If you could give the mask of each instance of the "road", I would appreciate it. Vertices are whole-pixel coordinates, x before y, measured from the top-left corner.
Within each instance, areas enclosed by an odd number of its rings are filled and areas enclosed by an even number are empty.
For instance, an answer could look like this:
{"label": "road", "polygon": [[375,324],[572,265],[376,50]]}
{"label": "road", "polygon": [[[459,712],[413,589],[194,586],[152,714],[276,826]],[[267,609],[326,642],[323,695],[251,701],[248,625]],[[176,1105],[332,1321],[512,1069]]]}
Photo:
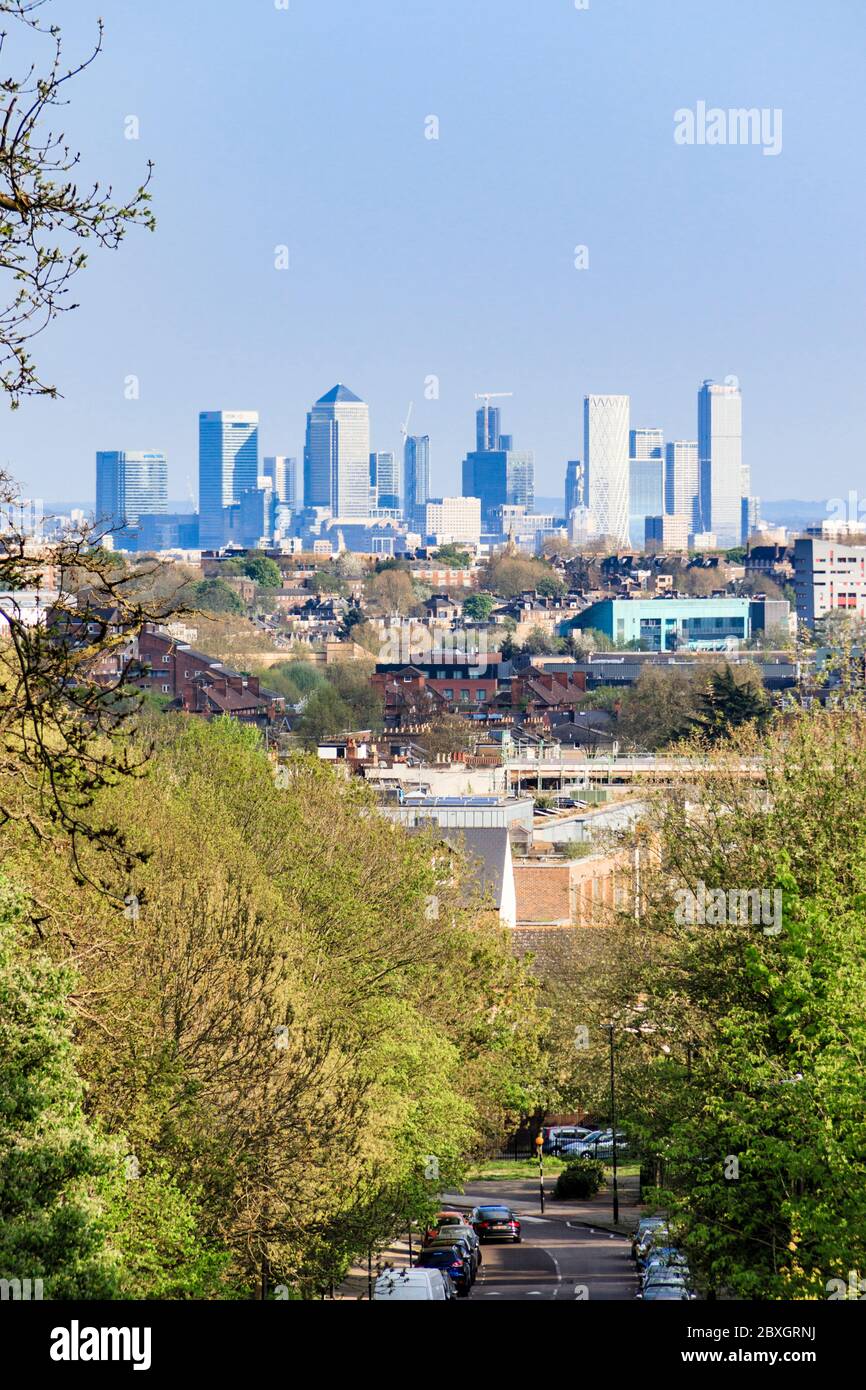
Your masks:
{"label": "road", "polygon": [[[609,1301],[633,1300],[638,1288],[627,1239],[607,1232],[570,1224],[567,1217],[559,1214],[542,1217],[529,1213],[520,1202],[513,1204],[522,1224],[521,1244],[484,1243],[481,1269],[469,1302],[508,1300]],[[467,1192],[458,1199],[463,1208],[470,1201],[488,1202],[509,1199],[495,1197],[488,1184],[483,1190]]]}

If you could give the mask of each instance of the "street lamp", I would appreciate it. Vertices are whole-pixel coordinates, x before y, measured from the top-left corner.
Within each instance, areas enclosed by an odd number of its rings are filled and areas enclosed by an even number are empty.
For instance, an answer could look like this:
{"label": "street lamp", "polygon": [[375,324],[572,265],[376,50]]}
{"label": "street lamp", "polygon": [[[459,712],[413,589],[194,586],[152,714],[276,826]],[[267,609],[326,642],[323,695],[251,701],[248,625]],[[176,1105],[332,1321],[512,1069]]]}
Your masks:
{"label": "street lamp", "polygon": [[616,1099],[615,1094],[615,1060],[614,1037],[614,1024],[610,1023],[606,1028],[609,1034],[610,1054],[610,1101],[612,1136],[612,1176],[613,1220],[614,1224],[618,1224],[619,1218],[619,1205],[617,1159]]}

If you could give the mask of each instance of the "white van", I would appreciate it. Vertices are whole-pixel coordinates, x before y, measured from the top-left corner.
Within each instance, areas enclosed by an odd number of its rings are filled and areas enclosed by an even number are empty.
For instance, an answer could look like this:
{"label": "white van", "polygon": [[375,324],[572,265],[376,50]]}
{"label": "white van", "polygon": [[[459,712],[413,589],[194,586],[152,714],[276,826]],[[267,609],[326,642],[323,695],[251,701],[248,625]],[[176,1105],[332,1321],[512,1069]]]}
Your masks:
{"label": "white van", "polygon": [[377,1278],[373,1294],[374,1301],[394,1300],[403,1301],[447,1301],[452,1294],[445,1282],[450,1277],[442,1271],[435,1269],[412,1269],[387,1270]]}

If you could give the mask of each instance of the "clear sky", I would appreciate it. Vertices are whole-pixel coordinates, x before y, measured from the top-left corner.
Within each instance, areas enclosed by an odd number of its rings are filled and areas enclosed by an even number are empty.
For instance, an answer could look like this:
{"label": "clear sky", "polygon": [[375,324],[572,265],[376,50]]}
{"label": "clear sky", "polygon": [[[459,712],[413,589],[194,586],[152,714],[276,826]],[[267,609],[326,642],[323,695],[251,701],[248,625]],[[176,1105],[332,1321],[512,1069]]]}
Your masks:
{"label": "clear sky", "polygon": [[[106,15],[106,53],[71,89],[65,128],[83,151],[85,172],[110,178],[124,194],[152,157],[157,232],[132,231],[119,253],[97,255],[75,286],[80,307],[36,341],[37,360],[65,394],[62,401],[35,400],[3,416],[0,456],[31,492],[49,499],[92,497],[96,449],[165,449],[172,497],[197,487],[197,415],[200,409],[259,409],[264,453],[301,453],[308,404],[340,380],[370,402],[374,448],[397,448],[409,401],[416,402],[412,430],[431,434],[434,491],[459,490],[459,460],[474,438],[475,391],[513,391],[502,421],[519,447],[536,449],[538,494],[561,495],[565,461],[582,453],[581,401],[587,391],[631,394],[633,426],[662,426],[669,438],[696,438],[696,394],[702,378],[738,376],[744,393],[745,455],[759,496],[826,497],[866,485],[862,455],[864,387],[864,66],[866,7],[858,0],[593,0],[582,10],[571,0],[289,0],[288,10],[262,0],[51,0],[52,17],[67,28],[67,57],[84,48],[100,11]],[[712,107],[782,108],[783,150],[773,158],[755,146],[676,145],[673,113],[701,101]],[[289,246],[290,269],[274,269],[275,246]],[[440,399],[425,400],[425,378],[440,377]],[[589,269],[574,269],[576,245],[589,247]],[[123,396],[128,375],[140,378],[140,400]],[[123,136],[129,114],[140,120],[140,140]],[[439,120],[439,140],[424,138],[430,115]]]}

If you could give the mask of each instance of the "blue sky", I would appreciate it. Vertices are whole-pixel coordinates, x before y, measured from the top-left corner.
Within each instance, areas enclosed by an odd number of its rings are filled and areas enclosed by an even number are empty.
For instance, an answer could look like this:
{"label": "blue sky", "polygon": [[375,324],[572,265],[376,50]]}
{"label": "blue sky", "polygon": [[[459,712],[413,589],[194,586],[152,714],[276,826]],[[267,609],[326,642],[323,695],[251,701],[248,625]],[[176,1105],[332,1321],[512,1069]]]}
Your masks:
{"label": "blue sky", "polygon": [[[75,286],[80,307],[37,342],[37,360],[65,394],[62,401],[35,400],[4,416],[0,456],[31,492],[52,499],[91,496],[97,448],[166,449],[173,497],[197,485],[197,412],[202,409],[259,409],[264,452],[300,453],[308,404],[340,380],[370,402],[374,447],[395,448],[410,399],[415,401],[413,429],[431,434],[435,490],[459,490],[459,461],[472,440],[475,391],[514,391],[502,421],[517,446],[536,449],[538,494],[561,494],[565,460],[581,454],[581,401],[587,391],[630,393],[633,425],[662,426],[670,438],[696,437],[696,393],[703,377],[738,376],[744,392],[745,454],[760,496],[828,497],[865,484],[860,448],[864,391],[864,116],[862,84],[866,7],[853,0],[591,0],[585,11],[566,0],[297,0],[285,11],[269,0],[52,0],[53,18],[67,28],[67,56],[85,46],[98,13],[106,11],[106,53],[73,88],[64,127],[84,152],[84,171],[111,178],[124,194],[152,157],[157,232],[132,231],[119,253],[97,255]],[[773,158],[757,147],[677,146],[673,112],[702,100],[710,106],[783,109],[783,149]],[[274,269],[274,247],[290,247],[290,270]],[[140,378],[140,400],[124,399],[126,376]],[[573,268],[577,244],[589,247],[589,270]],[[124,119],[139,117],[140,140],[124,139]],[[425,378],[440,377],[440,399],[425,400]],[[424,139],[429,115],[440,122],[439,140]]]}

